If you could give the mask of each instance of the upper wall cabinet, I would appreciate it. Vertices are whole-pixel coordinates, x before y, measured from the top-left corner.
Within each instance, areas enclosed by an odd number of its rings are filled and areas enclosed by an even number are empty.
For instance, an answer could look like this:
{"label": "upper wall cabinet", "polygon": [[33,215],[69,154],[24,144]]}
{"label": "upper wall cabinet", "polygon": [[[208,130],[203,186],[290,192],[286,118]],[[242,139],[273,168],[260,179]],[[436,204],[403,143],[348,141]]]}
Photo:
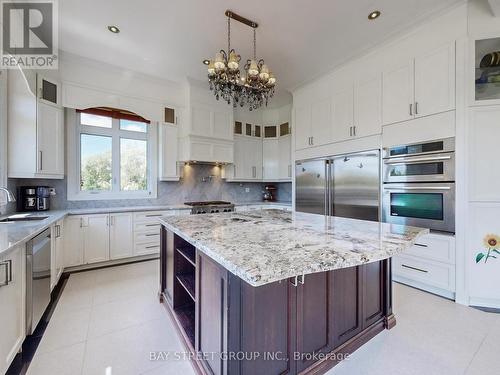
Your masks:
{"label": "upper wall cabinet", "polygon": [[[340,141],[347,139],[353,135],[354,106],[353,85],[349,84],[348,86],[334,92],[332,99],[331,116],[332,121],[329,127],[333,130],[333,137],[327,138],[327,140]],[[322,135],[326,137],[328,133],[325,130]],[[320,142],[323,143],[330,143],[328,142]],[[316,141],[314,145],[318,144]],[[315,127],[314,123],[312,127]],[[318,128],[317,132],[319,132]]]}
{"label": "upper wall cabinet", "polygon": [[180,175],[178,165],[178,129],[176,125],[167,123],[160,123],[158,127],[159,136],[158,139],[158,148],[159,156],[158,160],[159,174],[158,176],[160,181],[179,181]]}
{"label": "upper wall cabinet", "polygon": [[212,93],[204,86],[197,82],[190,82],[187,87],[188,107],[186,122],[184,120],[179,128],[180,146],[180,160],[185,161],[217,162],[226,163],[233,163],[233,107],[224,102],[217,102]]}
{"label": "upper wall cabinet", "polygon": [[389,124],[408,120],[413,118],[414,112],[413,108],[414,104],[414,78],[413,61],[390,68],[383,72],[383,87],[382,91],[383,95],[383,124]]}
{"label": "upper wall cabinet", "polygon": [[308,104],[304,103],[295,107],[295,148],[298,150],[371,135],[380,134],[382,127],[382,78],[380,73],[373,76],[361,77],[342,83],[334,79],[330,82],[331,94]]}
{"label": "upper wall cabinet", "polygon": [[352,132],[354,133],[354,136],[369,136],[381,133],[382,119],[382,77],[380,73],[373,76],[365,78],[360,78],[355,82],[354,93],[354,119]]}
{"label": "upper wall cabinet", "polygon": [[[8,141],[9,145],[8,154],[8,175],[12,178],[43,178],[60,179],[64,178],[64,123],[63,108],[58,105],[59,98],[58,87],[53,81],[49,81],[39,76],[27,76],[19,69],[10,69],[8,73]],[[27,80],[35,79],[34,83]],[[32,87],[36,88],[33,94]]]}
{"label": "upper wall cabinet", "polygon": [[390,67],[383,71],[382,79],[383,83],[382,93],[383,123],[385,125],[404,121],[455,109],[455,43],[452,42],[412,59],[405,63]]}

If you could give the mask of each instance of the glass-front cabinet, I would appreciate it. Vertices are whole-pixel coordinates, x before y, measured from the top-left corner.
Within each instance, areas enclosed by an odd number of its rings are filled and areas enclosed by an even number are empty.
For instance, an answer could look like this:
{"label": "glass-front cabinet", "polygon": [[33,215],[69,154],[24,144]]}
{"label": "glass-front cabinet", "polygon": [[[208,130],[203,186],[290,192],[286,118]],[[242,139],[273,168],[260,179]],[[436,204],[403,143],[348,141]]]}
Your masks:
{"label": "glass-front cabinet", "polygon": [[475,104],[489,104],[500,103],[500,36],[494,38],[478,39],[474,41],[474,57],[474,100]]}

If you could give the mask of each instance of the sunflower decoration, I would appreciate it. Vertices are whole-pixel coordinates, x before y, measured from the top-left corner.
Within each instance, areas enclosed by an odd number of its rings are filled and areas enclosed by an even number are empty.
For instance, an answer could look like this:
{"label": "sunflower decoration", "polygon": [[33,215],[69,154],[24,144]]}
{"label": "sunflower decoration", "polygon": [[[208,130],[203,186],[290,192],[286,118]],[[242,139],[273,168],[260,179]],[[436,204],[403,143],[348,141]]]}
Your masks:
{"label": "sunflower decoration", "polygon": [[484,252],[479,252],[476,256],[476,263],[480,262],[484,259],[485,264],[489,258],[497,259],[497,255],[500,255],[500,236],[492,234],[489,234],[485,236],[483,241],[484,245],[488,249]]}

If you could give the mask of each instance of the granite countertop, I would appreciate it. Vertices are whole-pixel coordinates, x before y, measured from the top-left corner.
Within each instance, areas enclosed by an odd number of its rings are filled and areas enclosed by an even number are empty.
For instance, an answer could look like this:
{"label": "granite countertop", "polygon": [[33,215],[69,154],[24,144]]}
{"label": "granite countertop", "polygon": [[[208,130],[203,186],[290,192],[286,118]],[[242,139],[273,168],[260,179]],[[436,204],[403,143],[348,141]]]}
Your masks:
{"label": "granite countertop", "polygon": [[345,268],[390,258],[413,246],[417,237],[429,233],[428,229],[336,217],[327,217],[320,215],[290,212],[270,209],[254,211],[171,217],[164,217],[159,220],[164,226],[189,242],[228,270],[253,286],[257,286],[305,274]]}
{"label": "granite countertop", "polygon": [[[53,210],[27,213],[31,215],[44,216],[48,216],[48,218],[40,221],[28,221],[0,223],[0,255],[9,250],[28,241],[35,236],[43,231],[57,221],[62,219],[68,215],[80,215],[106,213],[129,212],[157,211],[180,210],[190,210],[192,207],[182,204],[176,204],[174,205],[150,206],[105,207],[99,208],[67,209],[68,210]],[[238,206],[243,205],[267,205],[267,204],[291,206],[290,202],[243,202],[234,204]],[[10,215],[0,216],[1,219]]]}
{"label": "granite countertop", "polygon": [[67,215],[67,211],[59,210],[54,210],[50,211],[46,211],[29,213],[21,213],[24,214],[28,214],[31,216],[47,216],[47,218],[43,220],[8,222],[4,222],[0,223],[0,255],[5,252],[28,241],[49,227],[55,222],[62,219]]}

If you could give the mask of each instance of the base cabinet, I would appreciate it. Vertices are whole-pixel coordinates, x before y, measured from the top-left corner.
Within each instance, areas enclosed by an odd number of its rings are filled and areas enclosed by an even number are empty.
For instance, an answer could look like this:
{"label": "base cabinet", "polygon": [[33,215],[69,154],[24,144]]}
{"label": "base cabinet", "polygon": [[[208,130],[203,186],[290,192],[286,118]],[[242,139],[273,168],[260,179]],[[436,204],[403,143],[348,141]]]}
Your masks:
{"label": "base cabinet", "polygon": [[25,281],[26,276],[25,271],[25,246],[19,246],[0,256],[0,313],[3,323],[0,335],[0,373],[4,374],[7,370],[15,356],[20,349],[24,339],[25,328],[24,319],[25,315],[24,311]]}
{"label": "base cabinet", "polygon": [[[276,282],[258,287],[253,287],[221,266],[203,253],[196,251],[195,297],[187,298],[183,290],[176,290],[175,283],[179,261],[172,254],[180,249],[192,246],[176,235],[162,228],[161,264],[162,296],[184,338],[188,349],[197,353],[195,363],[202,374],[319,374],[324,373],[342,359],[331,354],[349,354],[385,328],[391,328],[396,323],[392,314],[390,276],[390,259],[352,268],[316,273]],[[252,358],[232,358],[225,353],[245,353]],[[194,309],[194,318],[186,319],[185,308]]]}

